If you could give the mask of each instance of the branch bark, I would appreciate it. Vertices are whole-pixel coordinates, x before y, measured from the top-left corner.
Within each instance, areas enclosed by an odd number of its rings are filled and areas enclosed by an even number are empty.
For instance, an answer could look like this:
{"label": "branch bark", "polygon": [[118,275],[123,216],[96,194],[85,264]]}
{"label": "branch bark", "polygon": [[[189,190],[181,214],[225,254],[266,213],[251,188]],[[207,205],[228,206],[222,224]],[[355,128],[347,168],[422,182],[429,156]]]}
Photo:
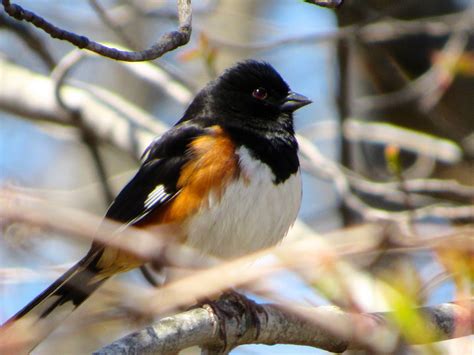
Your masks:
{"label": "branch bark", "polygon": [[6,13],[17,20],[29,22],[47,33],[52,37],[67,41],[79,48],[89,50],[103,56],[113,59],[123,61],[146,61],[156,59],[164,54],[188,43],[191,35],[192,25],[192,15],[191,0],[177,0],[178,6],[178,13],[179,27],[177,31],[173,31],[165,34],[154,44],[148,49],[141,51],[123,51],[103,45],[85,37],[62,29],[54,25],[38,15],[15,4],[11,4],[10,0],[1,0]]}
{"label": "branch bark", "polygon": [[[261,312],[255,312],[261,327],[258,333],[252,323],[252,315],[242,311],[242,305],[237,302],[222,298],[215,303],[226,310],[224,319],[218,317],[211,308],[205,305],[174,316],[162,319],[155,324],[128,335],[96,351],[95,355],[142,353],[154,353],[161,354],[174,353],[186,348],[197,345],[214,349],[214,352],[221,353],[239,345],[250,344],[284,344],[305,345],[339,353],[349,349],[368,349],[369,338],[376,350],[390,353],[390,348],[396,344],[397,332],[390,324],[391,313],[372,313],[360,314],[348,313],[335,306],[305,307],[289,309],[270,304],[261,305]],[[449,339],[473,334],[473,322],[474,300],[472,298],[465,306],[449,303],[416,309],[423,317],[428,328],[440,336],[436,340]],[[415,344],[425,343],[426,338],[420,337],[419,341],[411,342]],[[225,327],[225,338],[221,338],[220,327]],[[376,339],[379,334],[382,338]]]}

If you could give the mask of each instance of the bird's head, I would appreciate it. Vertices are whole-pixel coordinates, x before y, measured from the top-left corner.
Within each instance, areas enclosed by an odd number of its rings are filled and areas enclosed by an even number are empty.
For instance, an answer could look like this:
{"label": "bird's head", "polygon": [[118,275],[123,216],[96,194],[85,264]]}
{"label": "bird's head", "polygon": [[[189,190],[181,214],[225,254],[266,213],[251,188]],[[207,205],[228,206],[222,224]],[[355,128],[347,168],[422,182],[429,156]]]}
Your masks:
{"label": "bird's head", "polygon": [[211,82],[199,93],[187,112],[193,116],[200,116],[205,115],[214,117],[220,115],[227,118],[232,117],[240,120],[266,122],[276,122],[284,120],[292,120],[292,112],[312,102],[304,96],[291,91],[288,85],[274,68],[269,63],[249,60],[236,64],[223,72],[218,78]]}

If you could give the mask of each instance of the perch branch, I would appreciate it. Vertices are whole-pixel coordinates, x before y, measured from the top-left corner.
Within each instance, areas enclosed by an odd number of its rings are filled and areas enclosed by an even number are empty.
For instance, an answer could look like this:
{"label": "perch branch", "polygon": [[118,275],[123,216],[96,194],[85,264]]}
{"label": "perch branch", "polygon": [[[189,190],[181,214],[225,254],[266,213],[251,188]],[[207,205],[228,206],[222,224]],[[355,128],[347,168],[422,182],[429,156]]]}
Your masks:
{"label": "perch branch", "polygon": [[[289,309],[270,304],[261,305],[263,311],[255,313],[261,326],[258,335],[252,325],[250,315],[242,311],[242,305],[221,298],[217,303],[226,310],[226,319],[221,319],[213,312],[211,307],[198,308],[160,320],[155,324],[128,335],[102,348],[93,354],[98,355],[140,353],[156,353],[163,354],[172,353],[192,346],[203,345],[222,349],[225,343],[230,348],[246,344],[284,344],[307,345],[338,353],[351,349],[367,349],[368,344],[361,344],[360,339],[364,337],[356,329],[364,329],[364,336],[371,339],[376,335],[383,336],[374,342],[378,351],[389,351],[396,341],[396,330],[390,326],[390,319],[393,319],[390,313],[375,313],[359,314],[347,313],[335,306],[307,307],[293,307]],[[416,309],[424,317],[426,326],[440,336],[437,340],[466,336],[472,334],[474,302],[472,299],[466,306],[450,303]],[[225,327],[226,338],[223,340],[218,330],[221,325]],[[425,339],[421,337],[415,344],[425,343]]]}

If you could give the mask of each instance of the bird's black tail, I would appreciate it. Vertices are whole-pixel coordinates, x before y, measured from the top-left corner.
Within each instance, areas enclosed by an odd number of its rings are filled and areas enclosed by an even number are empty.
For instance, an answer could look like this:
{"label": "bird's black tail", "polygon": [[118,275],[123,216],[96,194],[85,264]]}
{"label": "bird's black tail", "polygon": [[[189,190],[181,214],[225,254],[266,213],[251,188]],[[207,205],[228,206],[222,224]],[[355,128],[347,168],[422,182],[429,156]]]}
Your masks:
{"label": "bird's black tail", "polygon": [[83,259],[72,267],[40,294],[22,309],[8,320],[2,327],[3,329],[13,328],[18,324],[24,320],[29,324],[40,325],[39,329],[42,334],[28,345],[26,351],[31,351],[53,330],[71,313],[91,295],[109,277],[101,277],[98,271],[91,262],[91,254]]}

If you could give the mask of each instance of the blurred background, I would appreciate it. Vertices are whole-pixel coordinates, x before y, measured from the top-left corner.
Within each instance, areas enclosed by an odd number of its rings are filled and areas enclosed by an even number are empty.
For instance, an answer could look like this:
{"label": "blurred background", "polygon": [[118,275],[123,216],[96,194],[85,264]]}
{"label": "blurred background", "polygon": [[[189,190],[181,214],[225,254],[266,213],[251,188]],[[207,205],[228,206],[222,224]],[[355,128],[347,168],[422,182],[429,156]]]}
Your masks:
{"label": "blurred background", "polygon": [[[342,175],[333,174],[320,163],[320,170],[303,161],[304,193],[300,217],[303,227],[321,233],[367,221],[374,222],[386,221],[402,212],[413,211],[432,205],[453,207],[451,214],[423,213],[413,215],[412,232],[421,236],[452,231],[455,227],[473,222],[474,150],[474,120],[472,99],[474,95],[473,6],[470,0],[393,1],[381,0],[348,0],[336,11],[294,0],[202,0],[193,2],[193,34],[190,43],[155,60],[151,69],[91,56],[73,66],[65,82],[95,95],[114,109],[118,109],[100,96],[98,88],[113,94],[118,106],[124,100],[167,127],[177,121],[193,94],[227,67],[240,60],[250,58],[268,61],[281,73],[292,89],[311,98],[314,104],[296,113],[296,130],[317,148],[325,162],[330,161]],[[29,107],[49,97],[31,83],[12,80],[14,69],[22,68],[49,80],[56,76],[74,49],[69,43],[53,39],[34,27],[8,17],[2,9],[0,13],[0,185],[43,198],[55,205],[76,208],[103,215],[110,200],[133,174],[138,165],[137,152],[99,140],[92,142],[73,124],[55,122],[54,115]],[[16,2],[60,27],[102,43],[106,42],[137,49],[146,48],[164,33],[177,27],[175,1],[128,0],[74,1],[25,0]],[[49,284],[63,266],[78,260],[88,249],[89,244],[19,223],[3,223],[0,238],[0,322],[4,321]],[[447,267],[430,251],[401,255],[383,256],[373,262],[357,261],[374,274],[410,267],[422,283],[443,274]],[[328,300],[294,274],[288,273],[276,284],[283,284],[288,297],[315,304],[325,304]],[[448,277],[427,292],[421,303],[433,304],[450,301],[455,295],[456,285]],[[278,353],[295,354],[324,352],[311,347],[281,346],[240,346],[234,353]],[[89,352],[129,331],[133,325],[127,324],[105,338],[96,333],[80,346],[81,352]],[[146,283],[138,270],[121,277],[131,282]],[[57,337],[39,353],[47,353],[61,345]],[[337,183],[342,176],[347,185],[344,189]],[[100,109],[95,120],[102,119]]]}

